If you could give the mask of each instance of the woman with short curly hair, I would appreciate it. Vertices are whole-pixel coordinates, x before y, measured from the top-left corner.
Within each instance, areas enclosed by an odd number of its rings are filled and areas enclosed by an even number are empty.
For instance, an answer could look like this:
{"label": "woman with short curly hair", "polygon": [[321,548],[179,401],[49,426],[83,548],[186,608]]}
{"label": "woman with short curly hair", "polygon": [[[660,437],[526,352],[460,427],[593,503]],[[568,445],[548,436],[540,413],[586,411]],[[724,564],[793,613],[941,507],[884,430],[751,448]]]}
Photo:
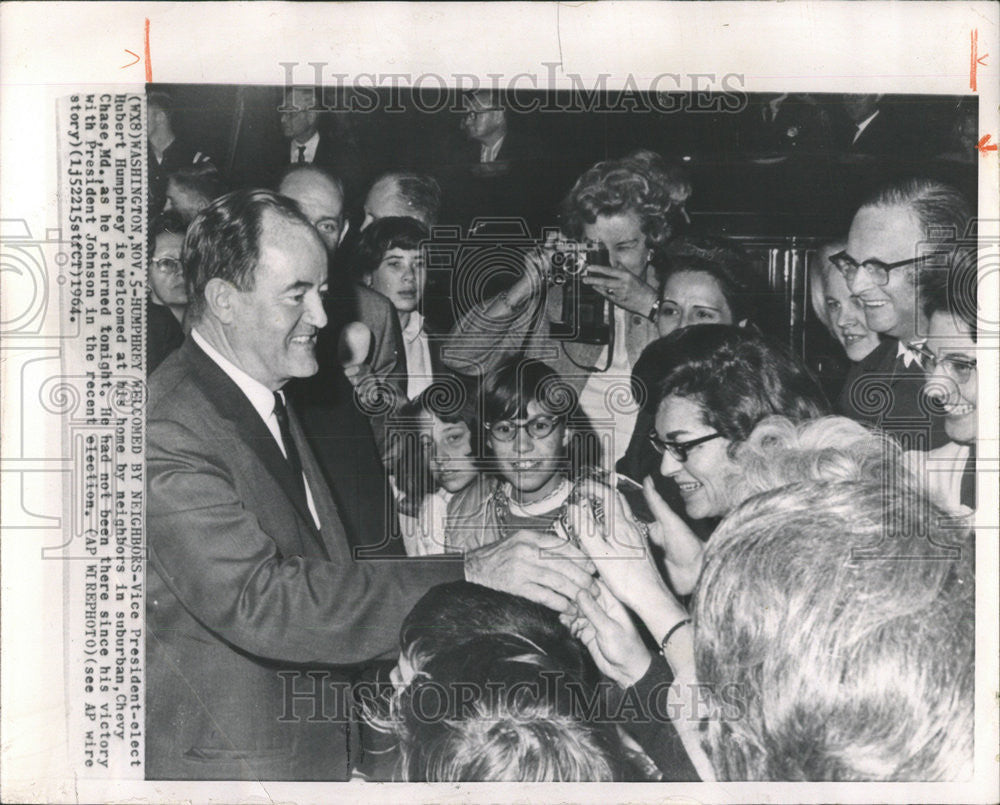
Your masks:
{"label": "woman with short curly hair", "polygon": [[[552,284],[552,266],[558,262],[561,245],[571,249],[580,247],[549,242],[526,257],[523,272],[513,286],[481,304],[474,305],[451,332],[455,349],[444,358],[449,367],[466,374],[486,375],[505,360],[520,354],[549,362],[579,392],[582,408],[596,427],[612,433],[613,441],[607,457],[613,461],[621,456],[627,447],[637,411],[628,377],[641,352],[658,334],[655,323],[660,301],[653,257],[687,220],[682,207],[692,189],[679,168],[674,168],[652,151],[640,151],[624,158],[600,162],[581,175],[561,206],[562,234],[578,243],[600,249],[582,272],[568,278],[566,285]],[[574,322],[576,332],[554,337],[552,324],[568,321],[564,301],[568,298],[567,287],[582,295],[590,289],[594,308]],[[604,337],[580,338],[579,328],[588,314],[606,331]]]}

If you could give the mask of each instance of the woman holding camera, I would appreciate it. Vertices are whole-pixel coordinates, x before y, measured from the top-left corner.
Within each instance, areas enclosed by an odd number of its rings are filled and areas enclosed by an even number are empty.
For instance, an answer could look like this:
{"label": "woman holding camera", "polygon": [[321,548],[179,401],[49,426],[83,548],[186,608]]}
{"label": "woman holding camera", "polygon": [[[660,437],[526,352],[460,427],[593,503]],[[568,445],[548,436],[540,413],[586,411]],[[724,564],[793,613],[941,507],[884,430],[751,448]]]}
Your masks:
{"label": "woman holding camera", "polygon": [[[452,352],[443,359],[451,368],[466,374],[485,375],[508,358],[521,354],[549,362],[577,390],[583,410],[599,434],[611,433],[613,440],[605,458],[612,462],[622,455],[627,447],[637,410],[630,383],[631,368],[647,344],[658,336],[655,322],[659,301],[655,272],[650,263],[654,251],[663,245],[674,233],[683,216],[683,204],[691,191],[687,182],[655,153],[642,151],[625,158],[598,163],[580,177],[562,204],[562,232],[577,243],[586,241],[603,246],[602,252],[589,252],[586,268],[575,277],[571,270],[564,285],[551,285],[552,267],[568,257],[551,240],[525,260],[525,270],[513,286],[472,309],[459,321],[451,335]],[[567,320],[563,297],[571,289],[582,296],[592,289],[600,305],[572,306],[575,319],[561,338],[553,334],[553,325]]]}

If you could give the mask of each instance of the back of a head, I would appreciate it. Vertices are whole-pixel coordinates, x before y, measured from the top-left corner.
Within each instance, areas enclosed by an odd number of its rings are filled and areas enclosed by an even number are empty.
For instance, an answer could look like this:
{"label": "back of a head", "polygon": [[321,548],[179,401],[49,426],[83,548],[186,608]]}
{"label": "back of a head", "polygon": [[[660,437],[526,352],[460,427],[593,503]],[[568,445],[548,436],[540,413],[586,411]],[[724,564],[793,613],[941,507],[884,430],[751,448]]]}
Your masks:
{"label": "back of a head", "polygon": [[839,416],[828,416],[796,423],[784,416],[772,416],[760,421],[735,452],[734,459],[740,467],[739,488],[733,498],[738,501],[788,485],[800,482],[854,482],[858,483],[905,482],[916,484],[916,478],[910,476],[904,464],[902,451],[897,442],[877,430],[868,428],[853,420]]}
{"label": "back of a head", "polygon": [[439,653],[432,657],[399,699],[396,711],[404,779],[411,781],[485,781],[540,782],[612,781],[617,767],[617,738],[609,725],[589,722],[587,715],[594,694],[550,652],[519,635],[492,635],[477,638]]}
{"label": "back of a head", "polygon": [[457,581],[436,586],[423,595],[404,620],[400,632],[400,645],[403,651],[417,653],[410,661],[431,657],[456,645],[484,635],[503,634],[517,634],[557,656],[566,667],[585,681],[596,682],[597,672],[588,654],[551,609],[524,598],[465,581]]}
{"label": "back of a head", "polygon": [[409,214],[429,227],[433,227],[438,221],[442,200],[441,188],[436,179],[429,175],[410,172],[397,172],[385,174],[375,183],[392,182],[400,200],[405,204]]}
{"label": "back of a head", "polygon": [[713,706],[706,741],[718,778],[728,780],[929,781],[963,778],[972,771],[974,663],[974,580],[971,538],[916,488],[877,481],[796,484],[753,497],[732,512],[712,535],[694,601],[696,673]]}
{"label": "back of a head", "polygon": [[783,415],[797,422],[825,415],[828,411],[828,404],[818,384],[805,367],[780,344],[756,332],[735,326],[711,324],[685,328],[670,334],[663,341],[676,347],[677,362],[656,391],[658,401],[672,395],[691,399],[704,408],[707,423],[733,442],[744,441],[759,421],[770,415]]}
{"label": "back of a head", "polygon": [[195,193],[210,202],[224,194],[225,188],[220,174],[217,168],[212,163],[202,163],[179,168],[169,174],[169,181],[175,183],[188,192]]}

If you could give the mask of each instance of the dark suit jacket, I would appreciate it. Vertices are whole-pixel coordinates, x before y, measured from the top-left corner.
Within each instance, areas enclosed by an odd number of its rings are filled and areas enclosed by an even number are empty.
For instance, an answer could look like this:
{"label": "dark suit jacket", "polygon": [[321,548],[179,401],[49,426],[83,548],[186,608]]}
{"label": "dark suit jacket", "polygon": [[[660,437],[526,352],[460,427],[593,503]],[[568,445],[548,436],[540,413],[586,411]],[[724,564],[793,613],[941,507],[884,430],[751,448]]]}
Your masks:
{"label": "dark suit jacket", "polygon": [[[154,779],[346,779],[349,771],[348,720],[328,683],[342,677],[315,680],[302,673],[333,665],[351,664],[394,653],[400,621],[420,596],[433,585],[463,577],[460,562],[356,562],[352,558],[340,517],[292,410],[290,423],[323,529],[316,530],[303,494],[271,433],[237,385],[190,339],[151,376],[148,418],[147,730],[146,774]],[[292,700],[291,691],[325,692],[325,698]]]}
{"label": "dark suit jacket", "polygon": [[857,130],[855,125],[849,123],[845,125],[843,135],[843,149],[850,153],[878,156],[905,154],[910,144],[911,138],[898,114],[887,108],[880,108],[878,115],[869,123],[855,142],[853,139]]}
{"label": "dark suit jacket", "polygon": [[[312,164],[322,167],[341,179],[345,185],[346,207],[351,212],[364,201],[362,195],[371,176],[367,163],[360,149],[352,142],[336,138],[325,130],[320,130],[320,137]],[[290,140],[283,140],[283,156],[278,162],[282,171],[293,163]]]}
{"label": "dark suit jacket", "polygon": [[406,366],[397,313],[389,300],[377,292],[352,284],[335,289],[328,297],[326,306],[329,322],[321,333],[317,350],[321,370],[313,378],[293,381],[288,387],[300,413],[306,436],[315,454],[341,514],[351,546],[364,549],[364,555],[406,555],[400,536],[396,511],[382,459],[385,442],[385,415],[380,411],[374,414],[362,409],[351,384],[345,377],[337,353],[337,346],[343,326],[352,321],[362,321],[372,332],[373,338],[368,360],[373,375],[388,383],[392,395],[401,403],[405,398],[405,380]]}
{"label": "dark suit jacket", "polygon": [[182,344],[184,340],[184,333],[180,324],[170,310],[164,306],[154,303],[147,298],[146,313],[146,329],[147,333],[146,350],[146,368],[147,376],[151,374],[168,355]]}
{"label": "dark suit jacket", "polygon": [[908,368],[898,356],[898,339],[885,337],[880,345],[860,362],[851,365],[836,404],[836,412],[870,426],[878,427],[902,442],[905,449],[927,450],[941,446],[949,440],[944,430],[942,417],[934,415],[922,396],[922,389],[926,379],[923,369],[914,361]]}

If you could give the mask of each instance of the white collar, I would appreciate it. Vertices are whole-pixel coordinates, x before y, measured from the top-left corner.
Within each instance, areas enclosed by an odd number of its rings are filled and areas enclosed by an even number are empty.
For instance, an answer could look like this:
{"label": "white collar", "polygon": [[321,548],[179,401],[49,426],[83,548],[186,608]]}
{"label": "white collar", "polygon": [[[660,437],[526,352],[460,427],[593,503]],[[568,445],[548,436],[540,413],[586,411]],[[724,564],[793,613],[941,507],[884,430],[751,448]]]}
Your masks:
{"label": "white collar", "polygon": [[424,323],[424,316],[415,310],[410,313],[406,327],[402,329],[402,334],[405,341],[411,342],[417,339],[422,334]]}
{"label": "white collar", "polygon": [[902,340],[898,341],[897,358],[902,357],[904,365],[907,368],[915,362],[922,366],[922,349],[926,343],[926,339],[921,339],[907,343]]}
{"label": "white collar", "polygon": [[240,389],[266,424],[274,412],[275,403],[272,391],[263,384],[249,375],[217,351],[195,327],[191,331],[191,335],[195,342],[233,381]]}
{"label": "white collar", "polygon": [[557,488],[540,500],[527,503],[519,503],[513,497],[513,488],[509,481],[505,481],[503,490],[507,497],[510,512],[518,516],[527,517],[550,513],[563,504],[570,494],[573,484],[565,477]]}
{"label": "white collar", "polygon": [[854,139],[855,142],[861,134],[880,112],[880,109],[876,109],[871,115],[861,122],[855,125],[857,130]]}

